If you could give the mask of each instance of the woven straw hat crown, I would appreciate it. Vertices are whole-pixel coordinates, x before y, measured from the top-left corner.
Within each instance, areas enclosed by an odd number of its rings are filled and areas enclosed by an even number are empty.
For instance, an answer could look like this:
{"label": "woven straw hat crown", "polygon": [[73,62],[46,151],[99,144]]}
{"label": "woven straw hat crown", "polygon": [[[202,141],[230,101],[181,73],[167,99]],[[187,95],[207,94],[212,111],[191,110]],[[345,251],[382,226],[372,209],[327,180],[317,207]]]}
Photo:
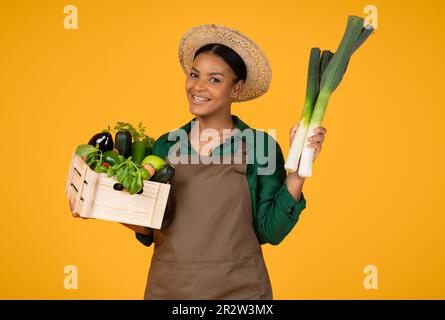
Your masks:
{"label": "woven straw hat crown", "polygon": [[186,75],[190,72],[191,65],[192,65],[195,52],[204,45],[211,43],[215,43],[222,44],[234,50],[243,60],[246,66],[247,74],[244,86],[237,97],[232,99],[235,103],[254,99],[266,93],[270,85],[272,73],[269,63],[261,48],[246,36],[234,29],[219,25],[211,24],[205,24],[193,28],[186,32],[180,41],[178,49],[179,61]]}

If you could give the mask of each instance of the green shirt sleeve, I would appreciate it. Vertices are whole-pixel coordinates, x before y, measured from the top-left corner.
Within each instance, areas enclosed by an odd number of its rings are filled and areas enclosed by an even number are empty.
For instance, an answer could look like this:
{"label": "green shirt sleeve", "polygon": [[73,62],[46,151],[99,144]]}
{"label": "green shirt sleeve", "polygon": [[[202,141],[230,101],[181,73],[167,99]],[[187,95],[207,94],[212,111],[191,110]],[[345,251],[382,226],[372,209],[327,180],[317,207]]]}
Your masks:
{"label": "green shirt sleeve", "polygon": [[[279,244],[293,228],[298,221],[300,213],[306,208],[306,200],[302,192],[299,202],[290,194],[286,186],[285,181],[287,174],[284,165],[284,159],[282,151],[278,143],[269,135],[265,133],[265,154],[269,154],[271,144],[275,145],[275,150],[271,149],[271,154],[275,153],[276,167],[274,171],[270,174],[257,174],[257,194],[256,217],[255,221],[256,227],[256,232],[261,244],[268,243],[275,245]],[[269,166],[267,161],[264,165],[257,164],[257,168]]]}
{"label": "green shirt sleeve", "polygon": [[150,234],[151,235],[145,235],[135,232],[136,238],[136,239],[144,245],[148,247],[153,243],[154,240],[153,233],[154,235],[153,230],[152,231]]}

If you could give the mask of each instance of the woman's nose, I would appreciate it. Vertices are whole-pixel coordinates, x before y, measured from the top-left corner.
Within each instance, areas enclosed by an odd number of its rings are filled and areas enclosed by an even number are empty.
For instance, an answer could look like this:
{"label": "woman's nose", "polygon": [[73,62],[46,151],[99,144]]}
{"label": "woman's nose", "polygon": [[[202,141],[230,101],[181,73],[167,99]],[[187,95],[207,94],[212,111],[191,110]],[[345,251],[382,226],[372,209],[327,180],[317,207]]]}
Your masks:
{"label": "woman's nose", "polygon": [[205,86],[204,82],[205,80],[198,79],[195,83],[194,86],[194,90],[197,91],[201,91],[205,90]]}

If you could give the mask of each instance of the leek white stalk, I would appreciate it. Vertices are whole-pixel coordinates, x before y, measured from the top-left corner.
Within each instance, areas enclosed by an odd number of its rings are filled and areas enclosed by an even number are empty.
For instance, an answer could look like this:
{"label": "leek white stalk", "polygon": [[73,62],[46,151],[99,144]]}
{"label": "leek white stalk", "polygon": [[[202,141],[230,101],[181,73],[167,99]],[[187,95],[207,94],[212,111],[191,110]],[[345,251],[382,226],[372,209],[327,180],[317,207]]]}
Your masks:
{"label": "leek white stalk", "polygon": [[297,171],[299,159],[303,148],[305,135],[310,121],[319,90],[320,74],[319,70],[320,68],[320,48],[312,48],[310,54],[308,70],[306,93],[304,108],[300,118],[299,125],[292,142],[285,165],[285,169],[291,172]]}
{"label": "leek white stalk", "polygon": [[304,109],[299,122],[299,126],[292,142],[285,165],[285,169],[291,172],[297,171],[299,161],[303,147],[305,137],[319,91],[319,83],[323,73],[329,62],[333,58],[333,53],[328,50],[324,50],[322,53],[320,62],[320,50],[317,48],[312,48],[309,61],[307,87]]}
{"label": "leek white stalk", "polygon": [[345,33],[336,52],[323,73],[321,79],[320,90],[312,115],[304,140],[304,144],[299,165],[298,175],[305,178],[311,177],[312,173],[312,164],[314,156],[314,149],[308,146],[310,143],[306,140],[315,134],[314,130],[321,126],[328,102],[332,94],[340,83],[348,65],[351,56],[368,37],[372,32],[372,28],[368,27],[364,28],[363,25],[364,19],[356,16],[349,16]]}

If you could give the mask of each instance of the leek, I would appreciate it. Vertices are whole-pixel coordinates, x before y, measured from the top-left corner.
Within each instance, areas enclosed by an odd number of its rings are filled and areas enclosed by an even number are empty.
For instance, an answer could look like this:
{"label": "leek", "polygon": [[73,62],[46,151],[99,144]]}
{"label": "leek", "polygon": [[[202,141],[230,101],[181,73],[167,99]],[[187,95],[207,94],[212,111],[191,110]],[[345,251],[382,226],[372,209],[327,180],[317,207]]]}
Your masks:
{"label": "leek", "polygon": [[312,176],[312,165],[314,154],[314,149],[309,147],[307,139],[315,134],[314,129],[321,126],[328,102],[332,94],[340,83],[348,65],[351,56],[364,42],[374,30],[369,26],[363,28],[364,19],[356,16],[349,16],[345,33],[336,52],[326,67],[322,75],[320,85],[320,90],[317,99],[306,133],[304,140],[304,145],[301,153],[301,157],[298,170],[298,175],[305,178]]}
{"label": "leek", "polygon": [[309,62],[307,84],[306,95],[303,113],[300,119],[298,129],[293,138],[288,157],[285,164],[285,169],[291,172],[297,171],[299,161],[303,147],[307,130],[319,92],[320,82],[322,75],[333,55],[331,51],[327,50],[323,50],[320,61],[320,48],[312,48],[311,50]]}
{"label": "leek", "polygon": [[304,140],[314,107],[319,92],[320,76],[320,48],[312,48],[310,54],[307,81],[306,94],[303,112],[300,118],[298,129],[294,136],[288,156],[285,165],[285,169],[291,172],[297,171],[298,163],[304,144]]}
{"label": "leek", "polygon": [[321,79],[324,72],[328,64],[332,58],[334,54],[330,51],[328,50],[324,50],[321,57],[320,66],[320,76],[319,78]]}

